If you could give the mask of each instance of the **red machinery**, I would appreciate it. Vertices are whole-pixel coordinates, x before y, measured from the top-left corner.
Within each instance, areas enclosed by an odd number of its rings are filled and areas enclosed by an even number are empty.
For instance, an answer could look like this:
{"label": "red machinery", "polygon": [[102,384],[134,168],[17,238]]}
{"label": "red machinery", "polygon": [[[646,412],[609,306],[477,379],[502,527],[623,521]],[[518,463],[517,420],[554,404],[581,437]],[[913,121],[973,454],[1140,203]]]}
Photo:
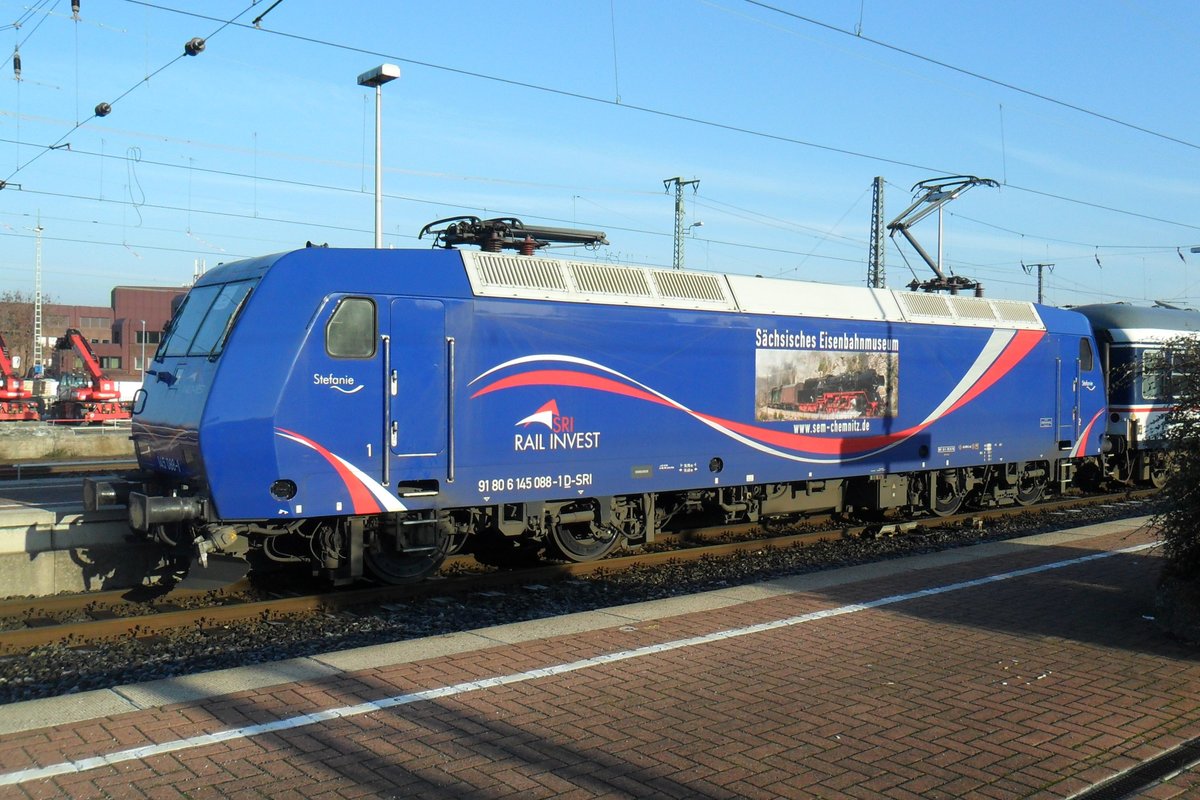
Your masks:
{"label": "red machinery", "polygon": [[60,383],[58,411],[57,416],[62,419],[89,422],[98,422],[131,418],[131,412],[128,406],[120,401],[120,391],[115,381],[105,377],[96,357],[86,338],[76,329],[68,329],[65,335],[57,340],[56,349],[63,350],[73,349],[83,361],[90,381],[84,385],[73,386],[64,381]]}
{"label": "red machinery", "polygon": [[37,403],[31,389],[26,387],[23,380],[16,375],[6,343],[0,334],[0,421],[39,420]]}

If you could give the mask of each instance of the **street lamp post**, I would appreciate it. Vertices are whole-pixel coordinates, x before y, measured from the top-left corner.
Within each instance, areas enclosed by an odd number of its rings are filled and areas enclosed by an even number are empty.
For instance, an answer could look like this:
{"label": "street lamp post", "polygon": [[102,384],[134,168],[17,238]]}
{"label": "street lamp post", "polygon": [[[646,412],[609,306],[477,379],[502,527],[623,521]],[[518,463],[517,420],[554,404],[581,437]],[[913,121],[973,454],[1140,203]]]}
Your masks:
{"label": "street lamp post", "polygon": [[374,87],[376,92],[375,107],[375,222],[374,245],[376,249],[382,248],[382,151],[381,114],[381,88],[383,84],[400,77],[400,68],[393,64],[383,64],[359,75],[357,80],[358,85]]}

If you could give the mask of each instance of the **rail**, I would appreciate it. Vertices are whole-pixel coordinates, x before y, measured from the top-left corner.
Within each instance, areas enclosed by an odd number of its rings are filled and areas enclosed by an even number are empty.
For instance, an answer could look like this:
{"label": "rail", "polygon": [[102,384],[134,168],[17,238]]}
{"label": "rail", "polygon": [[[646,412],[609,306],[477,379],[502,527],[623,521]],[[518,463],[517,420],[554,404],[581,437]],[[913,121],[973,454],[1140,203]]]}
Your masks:
{"label": "rail", "polygon": [[[129,590],[56,596],[52,598],[8,598],[0,603],[0,657],[26,652],[33,647],[59,642],[78,644],[160,635],[179,630],[217,631],[234,622],[297,620],[303,614],[337,612],[410,600],[473,594],[516,586],[538,586],[574,578],[611,575],[627,570],[656,568],[731,556],[749,556],[839,540],[880,539],[911,532],[959,534],[955,544],[944,538],[934,549],[1008,539],[1029,534],[1029,529],[1001,528],[985,538],[982,522],[1013,515],[1041,518],[1046,513],[1061,513],[1063,530],[1077,525],[1068,512],[1103,503],[1138,506],[1157,490],[1137,490],[1113,495],[1054,500],[1030,507],[1011,506],[944,517],[929,517],[886,525],[834,525],[830,528],[762,537],[759,525],[720,526],[710,531],[693,531],[680,537],[681,547],[651,552],[645,551],[579,563],[546,563],[522,569],[481,568],[463,559],[453,568],[443,570],[441,580],[408,584],[364,586],[310,594],[280,596],[268,590],[264,600],[256,589],[242,595],[247,585],[239,581],[223,591],[149,590],[149,597],[138,602]],[[817,553],[804,570],[841,565],[845,561]],[[883,548],[873,560],[896,555],[896,549]],[[733,541],[712,541],[707,534],[740,537]],[[927,551],[930,545],[917,540],[911,553]],[[187,598],[189,608],[177,605]]]}
{"label": "rail", "polygon": [[19,480],[25,475],[32,473],[41,475],[48,474],[73,473],[96,471],[116,471],[136,468],[137,464],[135,460],[130,458],[114,458],[110,459],[86,459],[70,461],[27,461],[0,466],[0,478]]}

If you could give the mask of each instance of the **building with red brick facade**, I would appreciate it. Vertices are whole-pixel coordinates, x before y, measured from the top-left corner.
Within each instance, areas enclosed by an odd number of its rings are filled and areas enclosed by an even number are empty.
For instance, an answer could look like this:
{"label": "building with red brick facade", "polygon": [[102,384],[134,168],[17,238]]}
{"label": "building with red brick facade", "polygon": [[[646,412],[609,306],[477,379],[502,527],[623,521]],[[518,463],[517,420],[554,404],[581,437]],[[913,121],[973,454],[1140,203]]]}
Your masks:
{"label": "building with red brick facade", "polygon": [[146,362],[153,357],[164,327],[171,317],[173,305],[183,298],[188,288],[118,286],[112,289],[110,307],[46,304],[43,308],[42,334],[44,359],[47,372],[52,375],[82,371],[82,362],[72,350],[56,350],[55,343],[69,328],[78,329],[89,342],[106,374],[115,380],[140,380]]}

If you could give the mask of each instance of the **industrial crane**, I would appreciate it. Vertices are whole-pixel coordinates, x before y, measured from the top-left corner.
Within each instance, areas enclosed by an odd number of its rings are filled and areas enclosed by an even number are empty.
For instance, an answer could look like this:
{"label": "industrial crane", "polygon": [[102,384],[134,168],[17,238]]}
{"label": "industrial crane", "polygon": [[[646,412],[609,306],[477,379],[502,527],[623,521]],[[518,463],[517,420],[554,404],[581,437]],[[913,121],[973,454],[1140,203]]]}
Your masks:
{"label": "industrial crane", "polygon": [[66,374],[60,379],[58,413],[59,418],[92,423],[132,418],[128,405],[120,401],[120,391],[115,380],[105,377],[97,358],[86,338],[76,329],[68,329],[63,337],[57,339],[56,350],[74,350],[83,362],[88,378],[87,382],[79,385],[73,385]]}
{"label": "industrial crane", "polygon": [[0,421],[39,420],[39,411],[31,389],[26,387],[24,381],[17,375],[4,338],[0,334]]}

